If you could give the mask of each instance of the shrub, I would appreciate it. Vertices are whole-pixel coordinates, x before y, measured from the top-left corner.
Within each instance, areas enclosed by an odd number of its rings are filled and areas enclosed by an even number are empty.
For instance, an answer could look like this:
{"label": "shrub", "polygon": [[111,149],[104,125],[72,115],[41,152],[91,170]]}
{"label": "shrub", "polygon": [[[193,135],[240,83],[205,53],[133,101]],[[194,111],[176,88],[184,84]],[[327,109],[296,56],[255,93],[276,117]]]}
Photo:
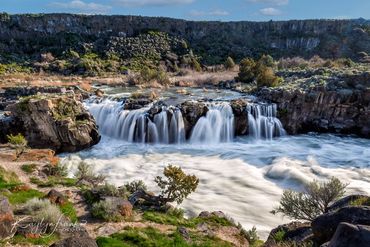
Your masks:
{"label": "shrub", "polygon": [[51,223],[55,224],[61,219],[62,215],[61,211],[60,210],[57,206],[53,204],[47,199],[44,199],[34,198],[30,200],[23,206],[23,211],[27,214],[29,214],[33,216],[36,220],[42,221],[46,223]]}
{"label": "shrub", "polygon": [[133,181],[129,183],[127,183],[124,185],[127,191],[131,193],[133,193],[141,189],[142,190],[146,191],[147,190],[147,186],[145,185],[144,181],[140,180],[137,180]]}
{"label": "shrub", "polygon": [[21,168],[25,173],[29,174],[33,173],[37,168],[37,165],[35,164],[24,164],[26,165],[22,165]]}
{"label": "shrub", "polygon": [[271,67],[271,68],[275,67],[275,63],[273,57],[269,55],[262,55],[260,59],[258,60],[258,64],[259,63],[267,67]]}
{"label": "shrub", "polygon": [[62,177],[63,177],[67,176],[68,170],[66,166],[60,163],[54,164],[56,165],[52,164],[48,163],[50,164],[45,165],[43,171],[44,169],[45,174],[49,176]]}
{"label": "shrub", "polygon": [[254,225],[253,228],[247,231],[248,230],[243,229],[243,228],[240,223],[239,223],[237,227],[239,228],[241,232],[240,232],[242,236],[246,238],[248,240],[249,246],[253,247],[262,246],[263,242],[259,237],[257,231],[257,229]]}
{"label": "shrub", "polygon": [[256,79],[258,88],[265,87],[275,87],[281,84],[282,78],[275,76],[275,75],[274,71],[271,68],[263,66],[260,69],[260,71]]}
{"label": "shrub", "polygon": [[179,204],[183,203],[182,202],[190,193],[195,191],[199,183],[199,179],[194,175],[188,175],[184,173],[180,167],[170,165],[164,168],[164,174],[165,178],[158,176],[154,180],[161,189],[161,195],[162,199],[166,202],[175,202],[175,201]]}
{"label": "shrub", "polygon": [[245,58],[240,62],[240,66],[238,75],[237,80],[238,80],[245,83],[249,83],[253,82],[256,76],[255,71],[256,66],[256,62],[253,59],[249,58]]}
{"label": "shrub", "polygon": [[233,59],[230,57],[229,56],[226,60],[225,64],[225,68],[229,70],[231,70],[235,67],[235,63]]}
{"label": "shrub", "polygon": [[18,135],[11,135],[13,134],[7,135],[8,143],[9,143],[17,147],[18,148],[23,148],[27,146],[27,141],[24,136],[20,133],[16,134]]}
{"label": "shrub", "polygon": [[280,230],[276,232],[273,236],[274,241],[277,243],[283,242],[285,237],[286,233],[284,230]]}
{"label": "shrub", "polygon": [[96,175],[91,168],[90,165],[83,161],[81,161],[78,166],[78,170],[75,175],[78,181],[77,183],[84,181],[90,184],[94,187],[98,186],[98,185],[103,183],[105,181],[106,177],[102,175]]}
{"label": "shrub", "polygon": [[280,213],[297,220],[304,220],[311,221],[321,214],[326,212],[330,204],[344,195],[345,189],[347,185],[342,183],[339,179],[333,177],[330,181],[321,183],[314,181],[306,185],[305,184],[304,192],[298,192],[290,190],[286,190],[283,194],[280,203],[279,207],[272,211],[273,214]]}
{"label": "shrub", "polygon": [[111,198],[107,198],[106,200],[97,202],[92,205],[92,207],[91,212],[93,216],[99,219],[102,219],[106,221],[119,222],[122,218],[122,217],[119,212],[117,207],[117,203]]}

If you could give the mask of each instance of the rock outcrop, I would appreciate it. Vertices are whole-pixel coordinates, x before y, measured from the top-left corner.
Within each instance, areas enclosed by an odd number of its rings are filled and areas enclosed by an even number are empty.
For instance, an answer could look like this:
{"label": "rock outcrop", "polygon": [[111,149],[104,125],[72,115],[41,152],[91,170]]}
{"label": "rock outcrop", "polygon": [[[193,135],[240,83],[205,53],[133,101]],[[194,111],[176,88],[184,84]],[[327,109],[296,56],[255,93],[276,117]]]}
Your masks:
{"label": "rock outcrop", "polygon": [[353,224],[366,225],[370,226],[370,207],[366,206],[357,207],[351,206],[342,208],[337,211],[332,212],[324,214],[318,217],[312,222],[311,226],[315,241],[322,244],[330,240],[333,236],[337,229],[340,224],[344,222]]}
{"label": "rock outcrop", "polygon": [[296,222],[293,222],[286,224],[278,226],[278,227],[273,229],[270,233],[267,240],[264,245],[266,247],[273,247],[277,246],[277,244],[275,240],[276,236],[279,232],[283,232],[284,234],[283,239],[280,240],[282,241],[293,242],[299,245],[300,244],[308,243],[312,238],[313,234],[312,233],[311,227],[309,223]]}
{"label": "rock outcrop", "polygon": [[360,90],[344,88],[345,89],[333,89],[318,86],[312,89],[306,90],[283,88],[277,88],[263,89],[257,94],[260,98],[277,104],[278,108],[279,118],[290,135],[294,134],[312,132],[325,132],[349,134],[356,134],[363,137],[370,138],[370,89],[364,89]]}
{"label": "rock outcrop", "polygon": [[191,101],[187,101],[183,103],[182,103],[180,107],[183,116],[185,128],[186,138],[190,138],[192,128],[193,128],[199,119],[207,114],[208,110],[207,106],[203,103],[201,102]]}
{"label": "rock outcrop", "polygon": [[337,229],[335,233],[328,246],[329,247],[353,247],[366,246],[370,246],[370,226],[359,225],[355,225],[347,223],[341,223],[337,228]]}
{"label": "rock outcrop", "polygon": [[13,128],[5,129],[2,134],[3,135],[9,132],[21,132],[26,138],[30,147],[35,148],[49,148],[59,152],[71,152],[78,151],[96,144],[100,141],[100,136],[94,119],[83,106],[79,95],[71,94],[67,95],[36,95],[21,99],[20,101],[7,107],[11,114]]}

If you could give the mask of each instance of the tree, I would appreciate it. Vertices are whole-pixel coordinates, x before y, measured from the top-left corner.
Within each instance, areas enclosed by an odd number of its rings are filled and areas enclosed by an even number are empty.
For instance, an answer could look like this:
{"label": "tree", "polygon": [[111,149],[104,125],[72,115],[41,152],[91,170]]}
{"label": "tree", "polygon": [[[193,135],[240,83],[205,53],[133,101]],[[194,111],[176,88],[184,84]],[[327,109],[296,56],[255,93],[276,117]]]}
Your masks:
{"label": "tree", "polygon": [[249,83],[253,82],[256,76],[256,62],[251,58],[244,58],[240,63],[240,70],[238,74],[237,80],[238,80],[245,83]]}
{"label": "tree", "polygon": [[298,192],[290,190],[285,190],[280,201],[280,205],[276,209],[271,212],[274,214],[281,213],[291,218],[298,220],[304,220],[311,221],[321,214],[327,212],[328,206],[344,195],[345,189],[347,185],[342,183],[339,179],[333,177],[330,181],[321,183],[314,181],[306,185],[303,192]]}
{"label": "tree", "polygon": [[235,63],[233,59],[230,57],[229,56],[226,60],[225,64],[225,68],[228,70],[230,70],[234,68],[235,67]]}
{"label": "tree", "polygon": [[165,178],[158,176],[154,180],[161,189],[161,199],[165,202],[174,202],[176,201],[179,205],[186,198],[187,198],[189,194],[195,191],[199,183],[199,179],[194,175],[188,175],[184,173],[180,167],[170,165],[165,168],[163,173]]}

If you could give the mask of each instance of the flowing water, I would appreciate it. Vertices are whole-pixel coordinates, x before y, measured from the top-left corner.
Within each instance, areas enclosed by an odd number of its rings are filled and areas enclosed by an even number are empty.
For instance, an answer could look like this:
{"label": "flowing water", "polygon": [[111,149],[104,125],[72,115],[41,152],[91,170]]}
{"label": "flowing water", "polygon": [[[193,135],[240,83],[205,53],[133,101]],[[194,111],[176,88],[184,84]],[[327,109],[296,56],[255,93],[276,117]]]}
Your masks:
{"label": "flowing water", "polygon": [[78,162],[83,159],[93,166],[96,172],[107,175],[109,182],[119,185],[138,179],[144,180],[152,191],[159,192],[153,179],[162,173],[164,167],[169,164],[179,165],[188,173],[194,174],[201,179],[198,189],[181,205],[190,217],[203,211],[221,210],[239,222],[247,229],[256,226],[261,236],[265,239],[271,229],[290,220],[268,213],[276,206],[284,189],[301,189],[303,184],[314,179],[324,180],[334,176],[348,184],[347,193],[370,193],[370,140],[351,137],[312,134],[295,136],[284,136],[285,132],[280,122],[276,117],[276,109],[275,105],[253,104],[248,107],[249,136],[239,137],[232,136],[234,119],[231,108],[227,102],[215,102],[209,104],[209,112],[196,123],[188,140],[185,140],[184,125],[181,111],[175,107],[166,107],[152,120],[148,117],[147,108],[131,111],[122,110],[122,102],[106,100],[101,103],[88,103],[87,106],[96,118],[103,138],[100,143],[88,150],[64,157],[64,163],[69,166],[71,175],[75,172]]}

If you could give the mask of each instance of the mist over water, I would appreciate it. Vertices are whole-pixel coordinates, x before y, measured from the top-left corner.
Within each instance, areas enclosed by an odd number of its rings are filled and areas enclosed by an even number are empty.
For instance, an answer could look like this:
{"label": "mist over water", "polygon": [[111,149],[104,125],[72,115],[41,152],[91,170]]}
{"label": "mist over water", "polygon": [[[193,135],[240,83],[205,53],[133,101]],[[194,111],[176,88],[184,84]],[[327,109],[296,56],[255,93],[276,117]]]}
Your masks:
{"label": "mist over water", "polygon": [[303,184],[314,179],[323,180],[335,176],[348,184],[347,193],[370,194],[370,140],[350,137],[343,137],[332,135],[312,135],[286,136],[271,140],[256,140],[252,137],[235,138],[233,142],[217,144],[155,144],[132,143],[103,136],[101,142],[89,150],[65,157],[63,162],[69,166],[71,176],[75,172],[78,162],[83,159],[93,166],[96,172],[107,175],[110,183],[121,185],[127,182],[138,179],[144,180],[151,191],[158,192],[154,179],[156,175],[161,175],[164,167],[169,164],[179,165],[188,173],[194,174],[201,179],[198,189],[181,205],[190,217],[203,211],[221,210],[239,222],[247,229],[256,226],[261,236],[266,238],[270,229],[290,220],[268,213],[276,206],[284,189],[301,189]]}

